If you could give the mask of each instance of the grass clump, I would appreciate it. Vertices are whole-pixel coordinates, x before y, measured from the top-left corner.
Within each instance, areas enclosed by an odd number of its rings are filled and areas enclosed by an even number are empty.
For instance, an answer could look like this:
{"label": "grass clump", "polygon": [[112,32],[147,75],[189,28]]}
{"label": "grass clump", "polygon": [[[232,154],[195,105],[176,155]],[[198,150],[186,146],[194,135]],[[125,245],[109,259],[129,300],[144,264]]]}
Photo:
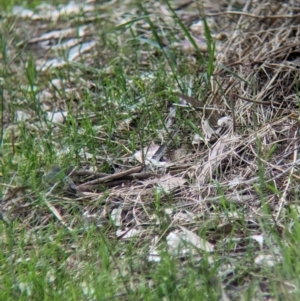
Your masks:
{"label": "grass clump", "polygon": [[[1,81],[3,88],[2,122],[3,130],[0,163],[1,189],[0,215],[1,251],[0,300],[200,300],[296,300],[299,293],[297,244],[299,231],[298,210],[298,153],[299,95],[297,17],[295,5],[246,3],[241,11],[226,2],[213,7],[207,2],[200,8],[196,3],[115,1],[96,3],[52,3],[47,14],[39,2],[32,3],[0,2],[7,10],[1,22]],[[47,173],[58,170],[57,182],[47,182]],[[30,11],[14,11],[12,6],[25,4]]]}

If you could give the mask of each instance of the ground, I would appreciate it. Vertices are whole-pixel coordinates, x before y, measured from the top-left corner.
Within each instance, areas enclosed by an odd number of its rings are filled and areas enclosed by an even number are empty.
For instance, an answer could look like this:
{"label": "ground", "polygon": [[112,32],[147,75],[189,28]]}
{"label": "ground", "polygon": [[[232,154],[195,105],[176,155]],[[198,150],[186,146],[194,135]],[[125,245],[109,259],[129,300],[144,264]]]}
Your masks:
{"label": "ground", "polygon": [[299,120],[300,4],[296,1],[177,1],[53,1],[49,2],[1,0],[0,45],[1,112],[0,225],[1,245],[0,300],[298,300],[300,296],[299,269],[299,243],[300,235],[299,214]]}

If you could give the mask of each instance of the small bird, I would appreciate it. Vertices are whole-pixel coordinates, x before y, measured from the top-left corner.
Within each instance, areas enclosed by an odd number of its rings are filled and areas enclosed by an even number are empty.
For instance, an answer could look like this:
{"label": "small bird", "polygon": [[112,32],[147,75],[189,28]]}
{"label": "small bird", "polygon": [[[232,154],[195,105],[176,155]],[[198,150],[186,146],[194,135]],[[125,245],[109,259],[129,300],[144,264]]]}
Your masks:
{"label": "small bird", "polygon": [[76,186],[70,177],[67,175],[65,173],[60,167],[56,166],[52,166],[52,167],[48,173],[43,176],[43,181],[55,191],[57,192],[59,191],[66,192],[71,194],[75,194],[77,193]]}

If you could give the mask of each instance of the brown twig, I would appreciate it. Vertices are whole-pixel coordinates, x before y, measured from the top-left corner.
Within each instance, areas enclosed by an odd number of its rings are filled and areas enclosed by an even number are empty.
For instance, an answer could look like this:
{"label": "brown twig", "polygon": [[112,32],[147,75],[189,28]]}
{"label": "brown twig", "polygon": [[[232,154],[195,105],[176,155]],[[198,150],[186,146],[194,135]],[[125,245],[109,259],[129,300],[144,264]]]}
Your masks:
{"label": "brown twig", "polygon": [[140,172],[143,168],[143,166],[138,166],[122,172],[117,173],[100,178],[93,180],[77,186],[76,188],[81,188],[87,186],[108,182],[114,180],[119,179],[126,176],[131,175],[131,174]]}
{"label": "brown twig", "polygon": [[246,98],[234,93],[231,94],[236,97],[247,101],[252,103],[265,105],[269,105],[273,104],[280,105],[280,103],[273,101],[272,102],[268,101],[261,101],[253,100]]}
{"label": "brown twig", "polygon": [[292,15],[272,15],[260,16],[252,14],[250,14],[245,12],[231,11],[225,11],[227,12],[213,13],[207,14],[205,15],[211,17],[215,16],[226,15],[226,14],[233,15],[242,15],[254,18],[261,19],[270,19],[291,18],[295,18],[300,17],[300,14]]}
{"label": "brown twig", "polygon": [[77,176],[91,176],[99,178],[105,177],[111,175],[107,173],[101,173],[89,171],[84,170],[80,170],[78,171],[74,171],[72,174],[72,175]]}
{"label": "brown twig", "polygon": [[236,131],[236,121],[235,112],[234,107],[235,109],[234,94],[232,90],[229,93],[229,98],[232,115],[233,125],[233,133],[237,132]]}

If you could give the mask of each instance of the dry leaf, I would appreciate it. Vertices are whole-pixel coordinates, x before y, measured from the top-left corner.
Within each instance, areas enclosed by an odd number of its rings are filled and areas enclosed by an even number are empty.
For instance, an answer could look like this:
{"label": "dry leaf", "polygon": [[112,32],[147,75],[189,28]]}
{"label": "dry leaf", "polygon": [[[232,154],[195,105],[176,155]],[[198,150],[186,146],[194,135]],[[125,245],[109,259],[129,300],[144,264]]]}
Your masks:
{"label": "dry leaf", "polygon": [[30,114],[27,113],[23,111],[19,110],[18,109],[15,113],[15,120],[16,122],[25,121],[30,119]]}
{"label": "dry leaf", "polygon": [[210,151],[208,161],[204,163],[203,164],[199,169],[201,170],[201,174],[198,178],[198,186],[202,186],[209,177],[211,179],[210,174],[214,173],[216,169],[224,158],[228,156],[229,153],[233,151],[234,150],[230,149],[231,145],[235,145],[234,144],[235,141],[239,141],[241,139],[238,136],[230,138],[229,135],[224,135],[224,136],[220,138]]}
{"label": "dry leaf", "polygon": [[238,176],[235,177],[231,180],[230,180],[228,184],[231,189],[241,184],[243,179],[242,177]]}
{"label": "dry leaf", "polygon": [[78,57],[85,52],[86,52],[93,48],[96,44],[96,42],[94,41],[90,41],[85,43],[79,44],[73,47],[69,50],[68,61],[73,61]]}
{"label": "dry leaf", "polygon": [[203,140],[200,135],[196,133],[193,138],[192,143],[193,145],[197,145],[201,143]]}
{"label": "dry leaf", "polygon": [[43,34],[39,37],[34,38],[29,41],[29,43],[36,43],[42,41],[57,39],[61,39],[74,36],[81,37],[83,37],[88,27],[86,26],[80,26],[82,27],[75,28],[71,28],[60,30],[56,30]]}
{"label": "dry leaf", "polygon": [[151,241],[151,247],[149,251],[148,260],[150,262],[159,262],[161,259],[156,246],[159,239],[158,235],[157,237],[156,235]]}
{"label": "dry leaf", "polygon": [[228,127],[232,126],[233,122],[232,118],[229,116],[225,116],[220,118],[219,118],[217,122],[217,125],[220,126],[224,127]]}
{"label": "dry leaf", "polygon": [[179,226],[183,232],[184,235],[182,237],[186,242],[190,243],[196,247],[203,250],[208,252],[212,252],[214,250],[214,246],[208,242],[201,238],[197,235],[190,231],[184,227],[183,226]]}
{"label": "dry leaf", "polygon": [[189,222],[194,222],[193,215],[192,213],[186,212],[177,212],[179,213],[175,213],[173,217],[173,221],[179,221],[188,223]]}
{"label": "dry leaf", "polygon": [[88,212],[84,212],[83,215],[83,220],[84,228],[86,228],[86,229],[92,226],[101,227],[105,226],[110,222],[104,217],[100,216],[97,214],[89,214]]}
{"label": "dry leaf", "polygon": [[256,241],[257,241],[259,245],[261,250],[263,249],[264,238],[263,235],[253,235],[249,237],[251,238]]}
{"label": "dry leaf", "polygon": [[157,185],[161,188],[167,193],[174,189],[182,186],[186,184],[186,179],[180,178],[182,177],[177,177],[170,175],[166,175],[158,179],[157,180]]}
{"label": "dry leaf", "polygon": [[53,112],[47,112],[47,119],[52,122],[55,123],[60,123],[60,124],[64,123],[65,120],[68,114],[66,111],[60,111],[62,112],[57,112],[51,113]]}
{"label": "dry leaf", "polygon": [[275,264],[279,263],[278,257],[277,259],[274,255],[268,254],[261,254],[257,256],[254,261],[258,266],[271,267],[275,266]]}
{"label": "dry leaf", "polygon": [[152,158],[158,150],[160,147],[159,145],[152,143],[149,147],[145,147],[143,150],[137,151],[135,152],[134,157],[137,160],[141,163],[149,164]]}
{"label": "dry leaf", "polygon": [[204,240],[197,235],[190,231],[184,227],[180,226],[182,232],[176,232],[174,231],[170,233],[167,237],[167,243],[169,247],[169,250],[170,254],[175,255],[184,255],[186,254],[195,252],[195,248],[203,250],[208,252],[212,252],[214,250],[214,246],[208,242]]}
{"label": "dry leaf", "polygon": [[116,235],[117,237],[121,237],[123,239],[127,239],[132,238],[142,233],[143,231],[139,229],[134,228],[129,230],[128,229],[122,230],[118,230],[116,231]]}
{"label": "dry leaf", "polygon": [[209,120],[205,120],[202,124],[202,128],[204,133],[207,140],[209,141],[214,134],[216,134],[216,131],[213,129],[211,127],[208,121]]}
{"label": "dry leaf", "polygon": [[120,206],[117,208],[113,209],[110,216],[115,226],[121,226],[122,224],[122,219],[121,215],[122,211],[122,207]]}

